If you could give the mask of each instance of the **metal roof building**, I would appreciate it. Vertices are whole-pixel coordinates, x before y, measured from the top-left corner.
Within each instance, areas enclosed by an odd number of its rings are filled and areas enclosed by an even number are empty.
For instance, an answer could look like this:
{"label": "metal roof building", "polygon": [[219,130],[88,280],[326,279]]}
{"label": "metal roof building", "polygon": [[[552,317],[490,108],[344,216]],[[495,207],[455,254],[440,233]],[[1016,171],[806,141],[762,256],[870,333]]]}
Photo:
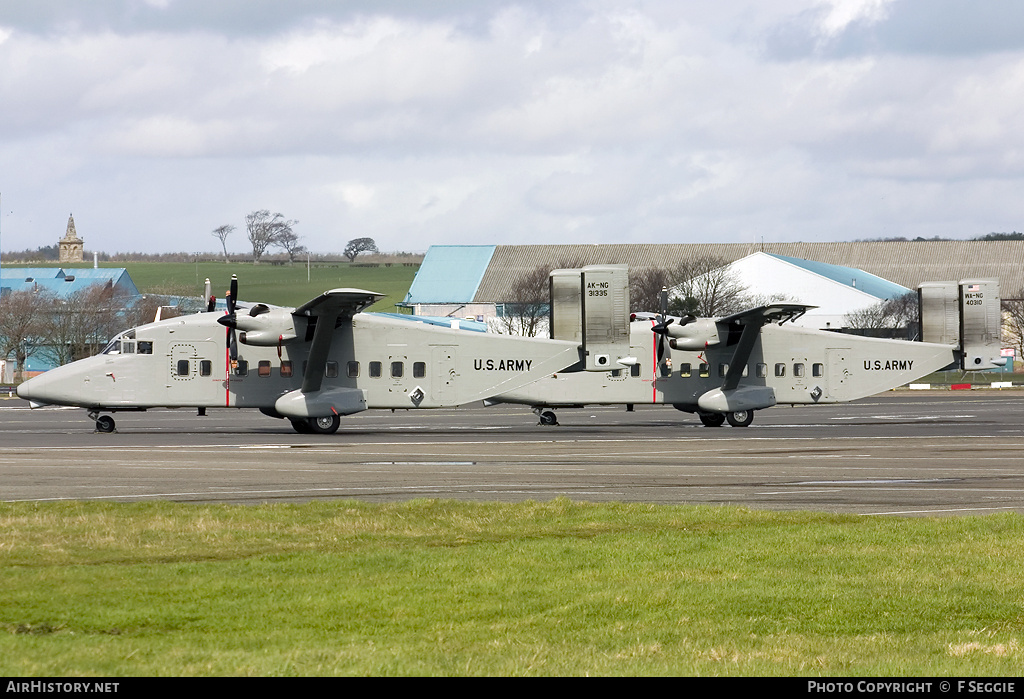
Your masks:
{"label": "metal roof building", "polygon": [[50,268],[3,267],[0,271],[0,287],[9,288],[13,291],[48,290],[60,298],[68,298],[89,287],[99,284],[109,284],[120,293],[127,296],[138,296],[139,291],[125,268],[78,268],[72,269]]}
{"label": "metal roof building", "polygon": [[[856,289],[879,299],[891,298],[928,281],[957,281],[967,278],[998,278],[1004,298],[1012,296],[1024,287],[1024,241],[886,241],[870,242],[727,244],[706,243],[694,244],[530,245],[431,246],[403,304],[418,314],[449,315],[460,317],[486,315],[493,305],[517,301],[512,290],[517,280],[539,267],[569,268],[592,264],[628,264],[632,270],[675,267],[686,260],[704,256],[721,259],[724,264],[733,263],[759,251],[806,272]],[[802,302],[820,305],[822,299],[801,299]],[[775,281],[785,286],[786,277]]]}

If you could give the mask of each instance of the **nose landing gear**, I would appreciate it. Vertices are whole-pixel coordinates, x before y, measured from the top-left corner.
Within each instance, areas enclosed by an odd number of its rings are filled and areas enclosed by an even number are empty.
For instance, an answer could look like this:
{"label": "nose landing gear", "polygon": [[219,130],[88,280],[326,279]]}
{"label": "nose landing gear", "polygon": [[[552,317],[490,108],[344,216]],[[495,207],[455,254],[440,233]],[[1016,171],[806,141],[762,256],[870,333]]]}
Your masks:
{"label": "nose landing gear", "polygon": [[95,420],[95,431],[99,433],[112,433],[116,431],[116,425],[114,419],[108,415],[101,415],[96,411],[89,411],[88,416],[91,419]]}

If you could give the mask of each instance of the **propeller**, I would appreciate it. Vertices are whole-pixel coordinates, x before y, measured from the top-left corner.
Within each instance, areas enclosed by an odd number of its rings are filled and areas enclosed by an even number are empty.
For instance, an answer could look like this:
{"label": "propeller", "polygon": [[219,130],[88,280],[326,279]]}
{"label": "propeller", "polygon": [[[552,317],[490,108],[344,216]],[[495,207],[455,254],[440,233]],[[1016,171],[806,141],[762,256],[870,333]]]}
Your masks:
{"label": "propeller", "polygon": [[230,289],[225,298],[227,310],[227,315],[217,319],[218,323],[228,328],[226,339],[226,346],[231,360],[237,360],[238,354],[236,332],[236,327],[237,321],[236,316],[238,288],[238,282],[236,274],[231,276]]}
{"label": "propeller", "polygon": [[668,333],[668,328],[675,320],[667,317],[668,293],[667,288],[663,287],[660,296],[660,312],[658,316],[658,322],[652,326],[652,331],[658,336],[657,357],[657,361],[659,365],[662,363],[665,353],[665,338]]}

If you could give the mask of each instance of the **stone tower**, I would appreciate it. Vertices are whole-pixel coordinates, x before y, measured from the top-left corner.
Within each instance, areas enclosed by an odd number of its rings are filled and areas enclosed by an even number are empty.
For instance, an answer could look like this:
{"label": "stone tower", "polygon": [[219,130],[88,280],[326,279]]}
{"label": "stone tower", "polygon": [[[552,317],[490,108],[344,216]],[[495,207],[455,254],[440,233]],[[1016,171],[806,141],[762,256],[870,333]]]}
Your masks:
{"label": "stone tower", "polygon": [[74,215],[70,215],[65,236],[59,242],[59,261],[62,263],[68,262],[72,263],[77,262],[82,262],[84,258],[84,241],[77,236],[73,216]]}

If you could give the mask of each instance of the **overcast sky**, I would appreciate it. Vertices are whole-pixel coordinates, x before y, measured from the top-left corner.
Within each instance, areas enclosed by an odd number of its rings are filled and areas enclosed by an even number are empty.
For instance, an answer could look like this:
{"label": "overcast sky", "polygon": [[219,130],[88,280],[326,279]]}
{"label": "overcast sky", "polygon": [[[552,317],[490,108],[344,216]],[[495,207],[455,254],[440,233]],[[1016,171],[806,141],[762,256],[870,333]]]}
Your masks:
{"label": "overcast sky", "polygon": [[87,250],[160,252],[220,250],[213,228],[235,224],[228,250],[246,252],[244,216],[258,208],[299,221],[295,230],[313,252],[338,252],[350,238],[372,236],[382,250],[423,251],[432,244],[821,241],[898,236],[969,237],[1024,228],[1024,2],[1014,0],[356,0],[0,0],[0,244],[5,251],[55,244],[72,212]]}

